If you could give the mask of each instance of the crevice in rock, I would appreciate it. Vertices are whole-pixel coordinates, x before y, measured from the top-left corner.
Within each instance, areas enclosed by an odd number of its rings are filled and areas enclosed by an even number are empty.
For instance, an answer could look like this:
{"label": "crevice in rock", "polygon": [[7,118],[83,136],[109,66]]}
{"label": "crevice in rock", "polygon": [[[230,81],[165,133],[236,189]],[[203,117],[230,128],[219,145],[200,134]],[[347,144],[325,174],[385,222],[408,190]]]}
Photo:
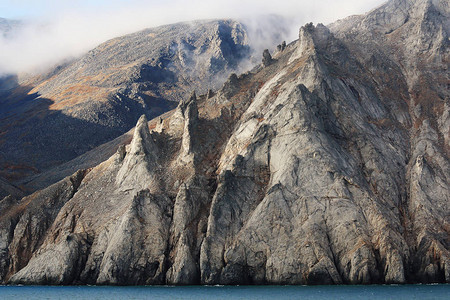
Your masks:
{"label": "crevice in rock", "polygon": [[339,265],[337,261],[335,252],[333,248],[329,234],[329,228],[327,223],[327,219],[324,214],[325,231],[325,235],[327,239],[327,242],[329,246],[330,252],[332,255],[332,260],[333,264],[337,271],[340,277],[341,282],[334,282],[335,284],[344,283],[346,282],[343,279],[346,277],[342,277],[343,272],[344,271],[340,270]]}

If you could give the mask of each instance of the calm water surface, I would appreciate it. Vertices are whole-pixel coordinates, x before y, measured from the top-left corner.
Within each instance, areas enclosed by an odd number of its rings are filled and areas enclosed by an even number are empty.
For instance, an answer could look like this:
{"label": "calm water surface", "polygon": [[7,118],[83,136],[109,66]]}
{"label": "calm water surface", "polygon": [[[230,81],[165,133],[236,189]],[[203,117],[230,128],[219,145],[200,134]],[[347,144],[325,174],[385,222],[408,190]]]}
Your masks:
{"label": "calm water surface", "polygon": [[132,287],[62,286],[0,286],[0,299],[68,299],[72,300],[81,299],[194,299],[269,299],[273,300],[290,299],[397,299],[450,299],[450,285],[444,284],[442,285],[393,285],[385,286],[381,285],[365,286],[238,286],[232,287],[226,286],[195,286],[181,287],[159,286]]}

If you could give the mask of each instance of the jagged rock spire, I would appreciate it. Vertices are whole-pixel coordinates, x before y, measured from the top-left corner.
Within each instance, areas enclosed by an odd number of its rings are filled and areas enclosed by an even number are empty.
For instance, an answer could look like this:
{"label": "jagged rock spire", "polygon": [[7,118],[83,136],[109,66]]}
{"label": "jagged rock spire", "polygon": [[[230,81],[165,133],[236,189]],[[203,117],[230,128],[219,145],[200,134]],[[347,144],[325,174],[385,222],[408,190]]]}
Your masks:
{"label": "jagged rock spire", "polygon": [[195,91],[194,90],[191,95],[188,101],[188,103],[185,112],[185,119],[188,120],[192,123],[192,122],[196,122],[198,118],[198,114],[197,99]]}
{"label": "jagged rock spire", "polygon": [[187,102],[196,101],[196,98],[197,100],[195,89],[193,92],[192,90],[191,96],[190,94],[189,101]]}
{"label": "jagged rock spire", "polygon": [[291,56],[289,61],[290,63],[304,55],[310,54],[313,55],[320,49],[326,48],[329,41],[332,36],[331,32],[327,27],[320,23],[315,26],[311,23],[307,23],[299,29],[299,38],[297,42],[296,49]]}
{"label": "jagged rock spire", "polygon": [[285,50],[286,46],[286,41],[283,41],[282,44],[278,45],[277,47],[277,51],[281,52]]}
{"label": "jagged rock spire", "polygon": [[[10,260],[22,268],[9,283],[186,284],[335,284],[404,283],[410,280],[421,282],[450,282],[450,259],[447,228],[450,165],[446,148],[450,112],[445,84],[447,69],[443,70],[444,49],[434,53],[432,47],[417,58],[416,44],[399,42],[425,37],[423,29],[436,31],[439,27],[426,28],[420,18],[411,19],[391,35],[386,29],[396,28],[398,19],[390,26],[353,26],[336,39],[320,25],[304,27],[299,41],[291,45],[289,51],[277,54],[277,65],[266,68],[247,78],[231,76],[226,87],[238,97],[232,99],[221,90],[217,98],[232,100],[217,109],[236,108],[231,119],[223,115],[207,122],[208,134],[201,127],[206,120],[198,119],[196,97],[186,98],[172,115],[167,114],[167,139],[161,138],[153,145],[143,122],[136,130],[135,139],[122,161],[111,160],[93,169],[76,191],[56,186],[22,201],[2,215],[0,222],[4,237],[0,245],[0,265],[7,266]],[[42,202],[62,195],[68,200],[59,212],[51,205],[55,219],[42,214]],[[174,149],[160,162],[156,159],[159,145],[163,149]],[[375,10],[374,19],[390,20],[383,10]],[[117,187],[113,179],[121,166],[123,179]],[[157,191],[152,185],[157,177],[165,181]],[[48,230],[32,224],[53,224]],[[404,79],[419,83],[416,97],[415,87]],[[440,0],[416,0],[435,4]],[[420,114],[412,115],[420,103]],[[231,129],[221,135],[224,125]],[[36,240],[44,245],[35,248]]]}
{"label": "jagged rock spire", "polygon": [[181,101],[180,102],[177,108],[180,109],[183,115],[183,117],[187,108],[192,102],[196,102],[197,100],[196,92],[194,91],[192,91],[189,97],[190,98],[186,98]]}
{"label": "jagged rock spire", "polygon": [[148,121],[145,115],[142,115],[139,119],[136,125],[132,141],[130,146],[130,154],[138,155],[143,154],[150,153],[154,148],[153,142],[150,135],[149,129],[147,125]]}
{"label": "jagged rock spire", "polygon": [[161,133],[163,131],[164,127],[164,121],[161,116],[160,118],[159,116],[158,122],[154,131]]}
{"label": "jagged rock spire", "polygon": [[197,96],[194,90],[189,97],[184,99],[180,101],[173,115],[170,119],[169,127],[172,132],[177,135],[185,130],[186,119],[197,119],[198,115],[197,102]]}
{"label": "jagged rock spire", "polygon": [[263,57],[262,62],[264,66],[265,67],[266,67],[273,63],[274,60],[273,59],[268,49],[265,49],[263,53]]}
{"label": "jagged rock spire", "polygon": [[180,157],[182,162],[194,162],[194,151],[193,146],[194,148],[193,136],[193,132],[197,126],[198,122],[198,114],[197,99],[194,91],[189,98],[186,104],[184,111],[184,129],[182,139],[182,145]]}
{"label": "jagged rock spire", "polygon": [[125,158],[116,178],[116,184],[117,184],[125,189],[135,189],[139,190],[157,185],[154,174],[154,172],[158,165],[158,150],[149,131],[147,118],[144,114],[138,120],[130,146]]}

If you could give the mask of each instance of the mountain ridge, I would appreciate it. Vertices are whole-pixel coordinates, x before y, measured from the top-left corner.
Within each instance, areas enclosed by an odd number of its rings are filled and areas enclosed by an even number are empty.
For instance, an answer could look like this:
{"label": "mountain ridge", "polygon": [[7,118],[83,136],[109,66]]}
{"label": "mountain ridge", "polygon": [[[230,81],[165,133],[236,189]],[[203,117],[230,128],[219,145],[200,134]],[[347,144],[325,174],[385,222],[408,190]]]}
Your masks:
{"label": "mountain ridge", "polygon": [[[409,1],[392,0],[364,16],[350,20],[355,31],[347,32],[349,26],[343,21],[329,26],[307,24],[299,29],[299,39],[263,56],[263,63],[251,71],[240,75],[232,74],[218,92],[186,96],[173,111],[148,123],[145,116],[140,117],[131,139],[121,141],[116,153],[98,166],[82,171],[16,202],[10,198],[1,201],[0,230],[0,251],[1,281],[17,284],[295,284],[349,284],[450,282],[449,223],[449,179],[448,129],[450,125],[449,92],[440,86],[447,76],[439,63],[448,60],[448,39],[441,41],[441,47],[427,47],[419,57],[413,45],[394,42],[420,23],[420,18],[411,18],[393,31],[385,30],[371,31],[372,16],[383,15],[399,5],[412,4],[411,14],[427,14],[430,3],[445,10],[445,1]],[[433,31],[417,31],[423,46],[440,34]],[[395,45],[398,55],[391,55]]]}
{"label": "mountain ridge", "polygon": [[195,89],[200,92],[203,86],[216,89],[224,81],[226,76],[250,57],[250,50],[243,24],[230,20],[214,20],[172,24],[145,30],[113,39],[103,43],[79,59],[67,62],[44,74],[23,79],[12,76],[10,81],[16,81],[14,88],[6,89],[1,98],[0,126],[2,133],[0,144],[0,176],[30,192],[26,185],[28,178],[66,162],[130,130],[142,113],[153,118],[175,107],[178,101]]}

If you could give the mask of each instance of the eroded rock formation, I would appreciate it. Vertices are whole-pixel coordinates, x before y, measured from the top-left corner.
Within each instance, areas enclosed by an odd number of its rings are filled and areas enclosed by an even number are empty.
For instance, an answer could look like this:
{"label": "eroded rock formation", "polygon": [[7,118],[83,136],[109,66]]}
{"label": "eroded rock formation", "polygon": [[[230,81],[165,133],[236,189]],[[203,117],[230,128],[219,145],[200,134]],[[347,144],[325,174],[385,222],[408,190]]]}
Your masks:
{"label": "eroded rock formation", "polygon": [[[138,122],[131,141],[108,160],[19,201],[6,197],[0,204],[0,274],[2,282],[34,284],[304,284],[450,282],[449,223],[449,136],[450,118],[449,91],[441,86],[448,75],[442,65],[448,58],[449,7],[446,1],[407,1],[393,0],[368,14],[339,22],[329,27],[307,24],[299,30],[299,39],[274,54],[271,63],[239,76],[233,74],[217,93],[187,97],[170,113],[149,122],[143,116]],[[413,28],[422,48],[396,42],[397,37],[408,38]]]}

